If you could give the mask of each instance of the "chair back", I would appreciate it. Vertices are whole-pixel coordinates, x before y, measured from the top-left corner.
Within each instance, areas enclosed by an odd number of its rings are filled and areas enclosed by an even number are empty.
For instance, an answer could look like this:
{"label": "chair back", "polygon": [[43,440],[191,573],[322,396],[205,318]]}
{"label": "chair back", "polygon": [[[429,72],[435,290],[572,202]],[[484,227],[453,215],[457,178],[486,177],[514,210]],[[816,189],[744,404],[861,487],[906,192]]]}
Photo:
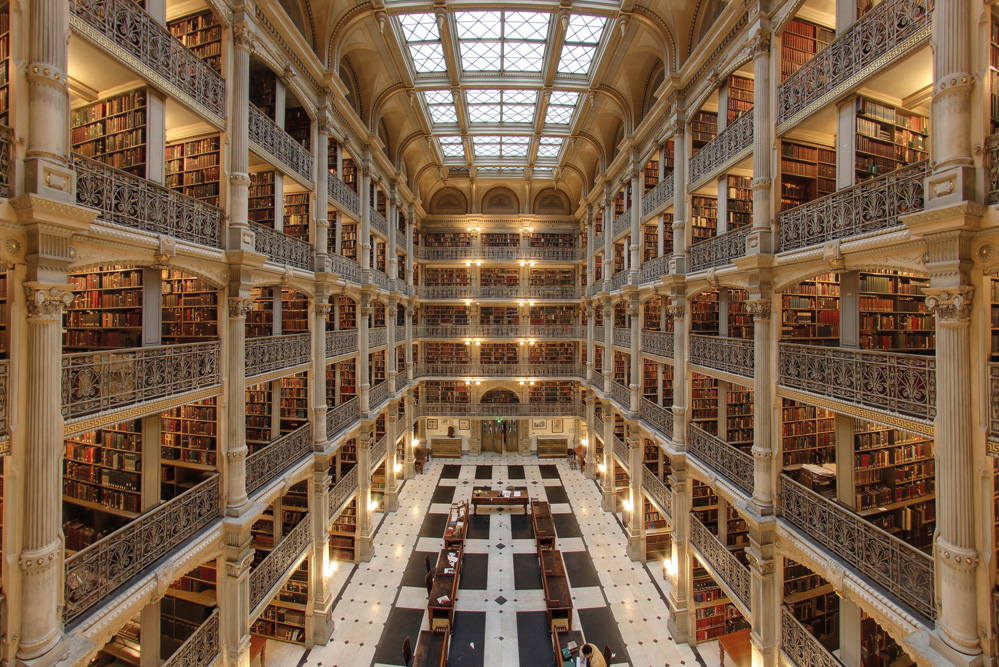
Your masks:
{"label": "chair back", "polygon": [[402,646],[402,650],[404,658],[404,664],[409,665],[413,657],[413,653],[411,645],[411,641],[409,637],[406,637],[403,642]]}
{"label": "chair back", "polygon": [[606,643],[603,651],[603,655],[605,663],[609,666],[611,664],[611,660],[613,656],[612,652],[609,646]]}

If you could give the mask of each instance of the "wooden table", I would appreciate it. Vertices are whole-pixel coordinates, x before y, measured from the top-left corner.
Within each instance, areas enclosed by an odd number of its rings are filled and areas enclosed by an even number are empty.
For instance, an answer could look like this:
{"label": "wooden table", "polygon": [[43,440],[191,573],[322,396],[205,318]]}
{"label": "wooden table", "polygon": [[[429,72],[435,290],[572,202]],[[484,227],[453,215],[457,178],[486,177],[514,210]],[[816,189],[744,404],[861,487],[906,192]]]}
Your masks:
{"label": "wooden table", "polygon": [[554,549],[556,533],[552,516],[550,510],[550,506],[547,502],[541,501],[532,501],[532,518],[535,536],[536,544],[539,553],[545,549]]}
{"label": "wooden table", "polygon": [[560,575],[565,575],[564,563],[558,550],[550,549],[539,550],[539,556],[543,574]]}
{"label": "wooden table", "polygon": [[[460,577],[461,565],[462,563],[463,549],[441,549],[435,569],[435,578],[438,576],[447,576],[452,575],[456,577]],[[454,554],[457,558],[454,568],[454,572],[450,573],[444,571],[452,567],[450,563],[449,554]]]}
{"label": "wooden table", "polygon": [[[445,627],[450,631],[452,624],[459,579],[457,573],[451,574],[437,574],[434,578],[433,584],[428,601],[428,609],[430,620],[430,627],[432,631]],[[445,596],[449,597],[447,601],[439,601],[438,599]]]}
{"label": "wooden table", "polygon": [[462,549],[467,529],[467,516],[468,504],[463,502],[452,505],[449,512],[448,522],[445,528],[444,539],[446,549]]}
{"label": "wooden table", "polygon": [[[551,572],[542,572],[543,587],[545,595],[547,619],[549,624],[549,630],[554,632],[554,625],[562,625],[567,628],[571,628],[572,604],[571,593],[566,574],[564,572],[564,564],[557,566],[553,566]],[[563,561],[559,550],[550,550],[551,557],[560,563]],[[561,574],[557,572],[560,568]]]}
{"label": "wooden table", "polygon": [[421,631],[412,662],[413,667],[445,667],[447,663],[448,645],[449,636],[447,632],[439,632]]}
{"label": "wooden table", "polygon": [[747,629],[737,632],[719,636],[718,640],[721,665],[725,665],[725,655],[727,652],[731,660],[737,667],[750,667],[752,663],[751,634],[751,630]]}
{"label": "wooden table", "polygon": [[[569,631],[555,631],[553,634],[553,640],[555,656],[555,665],[558,667],[575,667],[575,659],[585,642],[584,638],[581,632],[577,630],[571,630]],[[572,650],[572,657],[567,661],[563,661],[561,655],[563,649],[568,648],[569,642],[575,642],[575,646]]]}
{"label": "wooden table", "polygon": [[[519,487],[512,490],[510,497],[504,496],[504,491],[493,490],[487,487],[474,487],[471,501],[473,508],[473,514],[477,512],[477,506],[509,506],[522,505],[524,508],[524,513],[526,516],[530,499],[528,492],[527,487]],[[514,496],[513,493],[519,492],[520,496]]]}

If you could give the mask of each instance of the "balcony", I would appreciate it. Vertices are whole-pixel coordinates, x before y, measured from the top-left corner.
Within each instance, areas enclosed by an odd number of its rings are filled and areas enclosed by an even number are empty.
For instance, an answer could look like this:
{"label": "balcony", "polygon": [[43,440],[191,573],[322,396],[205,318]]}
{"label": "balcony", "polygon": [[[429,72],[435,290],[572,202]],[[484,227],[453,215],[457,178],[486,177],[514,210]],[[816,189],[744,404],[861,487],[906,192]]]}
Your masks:
{"label": "balcony", "polygon": [[804,627],[795,617],[792,611],[786,606],[781,607],[781,631],[780,650],[785,659],[782,663],[798,666],[817,667],[843,667],[842,663],[827,650],[816,638],[812,631]]}
{"label": "balcony", "polygon": [[248,223],[254,234],[254,251],[266,256],[272,261],[283,266],[289,266],[308,271],[313,271],[313,250],[311,245],[297,238],[254,222]]}
{"label": "balcony", "polygon": [[368,342],[369,350],[379,347],[384,347],[387,343],[387,327],[374,327],[369,329],[368,330]]}
{"label": "balcony", "polygon": [[658,508],[672,524],[673,521],[673,502],[672,493],[669,487],[655,475],[643,470],[641,487]]}
{"label": "balcony", "polygon": [[205,622],[201,624],[175,652],[163,663],[162,667],[211,667],[221,660],[220,633],[220,612],[217,607]]}
{"label": "balcony", "polygon": [[602,323],[595,323],[594,328],[594,340],[598,342],[605,343],[605,328]]}
{"label": "balcony", "polygon": [[252,494],[279,475],[312,451],[313,441],[313,433],[311,423],[306,423],[294,431],[286,434],[246,458],[245,484],[247,495]]}
{"label": "balcony", "polygon": [[261,375],[278,371],[288,370],[311,362],[311,333],[288,334],[246,339],[245,344],[245,377],[249,379]]}
{"label": "balcony", "polygon": [[846,241],[852,238],[892,229],[904,228],[898,217],[924,208],[923,183],[928,171],[928,162],[924,160],[785,211],[778,215],[779,251],[784,252],[813,246],[836,240]]}
{"label": "balcony", "polygon": [[932,623],[935,616],[934,566],[933,557],[911,546],[852,513],[847,509],[799,484],[785,475],[780,476],[781,517],[813,540],[826,550]]}
{"label": "balcony", "polygon": [[752,456],[744,452],[702,429],[693,423],[689,423],[688,428],[687,451],[695,456],[712,469],[723,475],[748,496],[752,497],[754,489],[754,461]]}
{"label": "balcony", "polygon": [[69,0],[70,26],[104,51],[109,53],[171,96],[183,98],[188,105],[211,117],[218,127],[224,124],[226,90],[223,77],[183,44],[132,0]]}
{"label": "balcony", "polygon": [[145,513],[138,518],[75,554],[68,555],[65,561],[65,603],[63,618],[67,624],[78,618],[94,605],[105,601],[121,586],[130,582],[161,558],[167,555],[198,533],[221,515],[219,475],[214,476],[178,496]]}
{"label": "balcony", "polygon": [[670,262],[671,258],[668,254],[646,262],[641,266],[641,283],[645,284],[658,281],[663,277],[670,274]]}
{"label": "balcony", "polygon": [[421,286],[416,289],[419,297],[426,299],[550,299],[572,300],[581,298],[581,289],[573,286],[504,287],[460,286]]}
{"label": "balcony", "polygon": [[779,384],[783,387],[802,391],[814,396],[825,397],[861,410],[871,410],[899,414],[931,424],[936,415],[936,397],[935,358],[930,356],[779,343]]}
{"label": "balcony", "polygon": [[312,183],[313,173],[313,155],[263,112],[251,103],[249,107],[249,140],[263,156],[268,158],[273,165],[286,171],[308,185]]}
{"label": "balcony", "polygon": [[371,448],[369,458],[370,469],[373,471],[387,454],[387,435],[383,435]]}
{"label": "balcony", "polygon": [[249,603],[252,619],[257,616],[253,612],[269,599],[271,591],[285,579],[290,570],[303,555],[311,543],[311,513],[304,515],[299,522],[256,567],[251,570],[249,578]]}
{"label": "balcony", "polygon": [[441,248],[417,246],[414,250],[414,258],[427,261],[470,260],[512,260],[529,261],[542,260],[575,262],[583,260],[585,256],[583,248],[530,247],[445,247]]}
{"label": "balcony", "polygon": [[631,348],[631,332],[630,328],[613,328],[613,345],[618,347],[627,348]]}
{"label": "balcony", "polygon": [[358,351],[358,330],[331,331],[326,333],[326,358],[328,359],[349,354],[356,354]]}
{"label": "balcony", "polygon": [[779,134],[803,119],[818,107],[826,105],[839,98],[874,74],[890,66],[920,43],[929,39],[931,31],[931,16],[935,0],[887,0],[875,6],[779,85],[776,118]]}
{"label": "balcony", "polygon": [[359,216],[360,208],[360,201],[357,193],[335,175],[329,173],[327,181],[327,189],[329,199],[337,203],[342,207],[355,216]]}
{"label": "balcony", "polygon": [[674,196],[674,181],[673,172],[669,172],[665,176],[655,187],[643,196],[641,206],[642,218],[646,219],[654,214],[658,214],[661,210],[672,203]]}
{"label": "balcony", "polygon": [[690,334],[690,364],[731,374],[752,380],[754,375],[754,340],[695,334]]}
{"label": "balcony", "polygon": [[373,410],[382,403],[387,400],[388,394],[388,382],[384,380],[380,383],[369,388],[369,410]]}
{"label": "balcony", "polygon": [[15,161],[14,148],[14,133],[12,129],[4,125],[0,125],[0,197],[9,198],[13,193],[13,166]]}
{"label": "balcony", "polygon": [[[73,158],[76,175],[78,204],[99,210],[98,220],[136,230],[159,234],[213,248],[222,248],[223,220],[224,214],[222,210],[147,180],[74,153]],[[3,173],[3,155],[0,151],[0,173]]]}
{"label": "balcony", "polygon": [[612,238],[615,239],[629,231],[631,224],[631,206],[629,205],[624,211],[614,219],[612,226]]}
{"label": "balcony", "polygon": [[577,402],[533,403],[455,403],[422,403],[414,406],[414,417],[454,416],[490,418],[497,417],[530,417],[534,416],[573,417],[584,417],[584,406]]}
{"label": "balcony", "polygon": [[500,339],[544,339],[548,338],[571,339],[585,339],[585,327],[574,325],[505,326],[501,325],[441,325],[439,326],[419,326],[414,328],[414,337],[426,339],[454,339],[477,338]]}
{"label": "balcony", "polygon": [[329,497],[329,521],[332,523],[351,497],[358,490],[358,475],[356,465],[342,477],[334,486],[330,492]]}
{"label": "balcony", "polygon": [[538,364],[433,364],[421,363],[414,368],[414,376],[419,377],[451,377],[456,376],[479,377],[567,377],[577,379],[585,377],[585,369],[577,364],[556,364],[552,363]]}
{"label": "balcony", "polygon": [[999,134],[995,134],[988,137],[986,144],[987,190],[987,203],[990,205],[999,204]]}
{"label": "balcony", "polygon": [[370,268],[361,271],[364,284],[372,284],[377,286],[383,290],[389,291],[389,279],[386,273],[376,268]]}
{"label": "balcony", "polygon": [[628,279],[630,271],[626,270],[622,270],[613,275],[610,280],[610,291],[618,290],[622,289],[624,285],[628,284]]}
{"label": "balcony", "polygon": [[692,245],[689,250],[691,273],[695,273],[709,269],[733,264],[735,259],[743,257],[746,253],[746,240],[751,230],[750,224],[706,240],[700,241]]}
{"label": "balcony", "polygon": [[595,415],[594,420],[593,429],[598,435],[602,440],[605,428],[605,423],[600,415]]}
{"label": "balcony", "polygon": [[674,430],[674,418],[672,410],[658,405],[647,399],[642,398],[640,409],[640,418],[645,421],[658,431],[665,437],[672,439]]}
{"label": "balcony", "polygon": [[689,181],[688,190],[693,190],[709,179],[751,154],[753,143],[754,110],[750,109],[729,125],[712,140],[693,155],[689,162]]}
{"label": "balcony", "polygon": [[631,390],[627,387],[615,381],[611,383],[612,396],[613,400],[617,402],[624,410],[630,411],[631,401]]}
{"label": "balcony", "polygon": [[[988,363],[988,370],[990,405],[988,439],[994,442],[999,442],[999,363]],[[990,453],[999,453],[999,447],[987,444]]]}
{"label": "balcony", "polygon": [[621,439],[620,437],[615,436],[614,438],[613,451],[621,465],[630,476],[631,471],[630,466],[630,455],[631,451],[626,441]]}
{"label": "balcony", "polygon": [[64,354],[62,358],[62,416],[69,420],[101,412],[116,410],[170,397],[175,398],[187,393],[220,385],[220,344],[216,342],[199,343]]}
{"label": "balcony", "polygon": [[593,375],[593,379],[591,383],[598,391],[603,392],[605,391],[606,383],[606,379],[604,375],[601,371],[594,370]]}
{"label": "balcony", "polygon": [[370,226],[372,230],[380,233],[387,240],[389,233],[389,227],[387,219],[379,211],[372,209],[370,212]]}
{"label": "balcony", "polygon": [[360,269],[358,263],[351,259],[335,254],[329,255],[330,267],[330,271],[338,276],[346,282],[360,283]]}
{"label": "balcony", "polygon": [[[9,360],[0,360],[0,433],[3,439],[9,439],[8,430],[8,409],[9,387]],[[0,450],[5,453],[10,447],[6,446]]]}
{"label": "balcony", "polygon": [[343,403],[327,410],[326,417],[327,426],[326,433],[328,439],[332,438],[345,428],[356,421],[359,417],[359,400],[355,397]]}
{"label": "balcony", "polygon": [[751,601],[750,590],[751,575],[749,569],[739,561],[735,555],[713,534],[703,524],[693,512],[690,516],[691,543],[697,551],[701,560],[715,572],[722,582],[734,596],[733,601],[738,603],[743,611],[749,610]]}
{"label": "balcony", "polygon": [[665,332],[659,331],[643,330],[641,333],[641,351],[643,354],[654,355],[663,358],[672,360],[674,357],[674,348],[675,336],[673,332]]}

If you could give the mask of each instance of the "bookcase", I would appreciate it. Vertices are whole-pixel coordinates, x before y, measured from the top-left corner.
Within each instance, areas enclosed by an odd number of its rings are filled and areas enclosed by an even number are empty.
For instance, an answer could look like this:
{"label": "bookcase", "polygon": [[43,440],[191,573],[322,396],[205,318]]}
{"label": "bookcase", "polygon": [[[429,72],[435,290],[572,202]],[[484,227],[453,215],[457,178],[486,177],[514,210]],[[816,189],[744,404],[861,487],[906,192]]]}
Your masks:
{"label": "bookcase", "polygon": [[254,105],[270,119],[275,121],[276,115],[276,92],[277,78],[274,72],[265,66],[252,71],[250,76],[249,99],[250,103]]}
{"label": "bookcase", "polygon": [[706,431],[717,435],[718,419],[718,397],[717,382],[715,378],[694,373],[692,377],[691,402],[691,421]]}
{"label": "bookcase", "polygon": [[173,35],[217,72],[221,73],[222,69],[221,57],[222,51],[222,27],[216,19],[212,11],[206,10],[167,22],[167,27]]}
{"label": "bookcase", "polygon": [[479,347],[480,363],[484,365],[515,364],[519,363],[519,346],[515,343],[484,343]]}
{"label": "bookcase", "polygon": [[142,470],[142,425],[140,420],[129,420],[97,430],[75,435],[66,439],[66,454],[63,463],[63,498],[66,502],[86,508],[130,519],[138,517],[142,510],[141,486]]}
{"label": "bookcase", "polygon": [[747,311],[748,291],[744,289],[729,288],[727,294],[727,318],[728,336],[733,338],[754,339],[754,324],[752,318]]}
{"label": "bookcase", "polygon": [[576,343],[570,342],[550,342],[536,343],[529,348],[529,363],[533,365],[536,364],[568,364],[572,363],[579,358],[579,351]]}
{"label": "bookcase", "polygon": [[195,139],[166,143],[166,186],[213,206],[219,206],[220,184],[220,136],[216,134]]}
{"label": "bookcase", "polygon": [[430,248],[463,247],[470,247],[470,235],[466,232],[439,232],[431,233],[429,232],[424,235],[424,246]]}
{"label": "bookcase", "polygon": [[285,131],[307,150],[311,151],[311,119],[305,110],[300,106],[288,106],[285,111]]}
{"label": "bookcase", "polygon": [[719,330],[719,294],[717,290],[709,290],[691,301],[691,330],[695,333],[718,335]]}
{"label": "bookcase", "polygon": [[703,110],[695,113],[690,122],[691,140],[692,149],[691,155],[695,154],[699,149],[714,139],[717,135],[718,130],[717,113]]}
{"label": "bookcase", "polygon": [[[480,271],[480,285],[484,287],[519,287],[519,269],[515,268],[482,268]],[[431,281],[431,275],[436,276],[432,279],[436,281],[440,280],[438,272],[447,271],[447,269],[428,269],[428,281]]]}
{"label": "bookcase", "polygon": [[860,631],[861,643],[860,651],[861,667],[912,667],[916,664],[886,631],[871,617],[861,610],[861,627]]}
{"label": "bookcase", "polygon": [[426,381],[423,385],[423,392],[424,402],[429,403],[468,403],[470,394],[469,387],[462,382],[458,381]]}
{"label": "bookcase", "polygon": [[340,296],[337,303],[339,322],[338,330],[350,330],[357,329],[357,309],[354,300],[346,296]]}
{"label": "bookcase", "polygon": [[731,504],[726,504],[726,515],[725,538],[726,545],[730,551],[736,554],[740,561],[745,562],[745,557],[744,550],[749,544],[748,523]]}
{"label": "bookcase", "polygon": [[514,233],[487,233],[483,232],[480,237],[480,242],[482,247],[513,248],[521,247],[521,238],[520,234]]}
{"label": "bookcase", "polygon": [[9,107],[10,53],[10,4],[6,2],[0,10],[0,124],[9,125],[8,113]]}
{"label": "bookcase", "polygon": [[64,333],[64,351],[69,352],[136,347],[142,345],[143,269],[121,265],[108,265],[95,268],[83,273],[71,273],[68,281],[75,295],[72,303],[65,308],[63,319]]}
{"label": "bookcase", "polygon": [[532,403],[551,403],[572,402],[574,398],[576,390],[576,384],[572,381],[538,381],[529,389],[529,401]]}
{"label": "bookcase", "polygon": [[342,161],[342,182],[356,192],[358,188],[357,169],[356,165],[352,158],[348,157],[345,155]]}
{"label": "bookcase", "polygon": [[471,273],[469,268],[425,268],[425,286],[467,286],[471,284]]}
{"label": "bookcase", "polygon": [[529,323],[531,326],[552,325],[570,325],[575,324],[578,310],[576,306],[566,305],[550,305],[546,306],[530,306],[530,319]]}
{"label": "bookcase", "polygon": [[[146,177],[147,121],[146,112],[147,92],[144,87],[100,100],[91,104],[73,109],[70,113],[72,150],[85,156],[140,177]],[[9,54],[9,30],[1,39],[8,45],[7,52]],[[3,59],[4,71],[9,67],[9,55]],[[8,84],[4,83],[2,89],[4,99],[8,93]],[[4,10],[3,16],[9,23],[9,10]]]}
{"label": "bookcase", "polygon": [[520,324],[518,307],[503,306],[480,306],[480,324],[494,326],[515,326]]}
{"label": "bookcase", "polygon": [[929,286],[928,280],[904,273],[884,273],[860,273],[860,345],[862,349],[876,349],[915,352],[932,352],[935,348],[935,318],[927,309],[922,289]]}
{"label": "bookcase", "polygon": [[309,412],[308,399],[308,384],[307,373],[303,373],[293,376],[285,377],[280,379],[280,430],[282,434],[292,432],[308,421]]}
{"label": "bookcase", "polygon": [[782,445],[784,466],[795,466],[806,463],[821,464],[835,460],[835,414],[829,410],[783,398],[782,415]]}
{"label": "bookcase", "polygon": [[840,338],[840,288],[837,274],[826,274],[809,281],[804,281],[784,291],[782,295],[782,338],[797,343],[837,346]]}
{"label": "bookcase", "polygon": [[821,643],[831,650],[838,647],[839,639],[839,601],[833,588],[827,581],[804,566],[789,558],[784,558],[783,602],[792,612],[797,620]]}
{"label": "bookcase", "polygon": [[[423,305],[423,312],[424,314],[423,321],[426,326],[466,326],[470,324],[469,315],[469,307],[462,305]],[[488,310],[484,306],[483,311]]]}
{"label": "bookcase", "polygon": [[577,247],[577,235],[573,233],[546,233],[532,232],[529,239],[529,246],[533,248],[573,248]]}
{"label": "bookcase", "polygon": [[862,181],[922,160],[927,157],[929,123],[928,118],[903,109],[879,103],[859,95],[855,101],[856,117],[856,168],[858,181]]}
{"label": "bookcase", "polygon": [[615,458],[611,457],[613,464],[615,493],[616,505],[615,512],[622,512],[624,508],[623,503],[630,497],[630,480],[628,474]]}
{"label": "bookcase", "polygon": [[438,342],[433,342],[429,341],[424,343],[423,357],[425,363],[434,364],[470,364],[470,355],[469,346],[460,343]]}
{"label": "bookcase", "polygon": [[727,123],[731,124],[744,113],[752,109],[754,104],[754,79],[737,75],[733,75],[728,78],[727,87]]}
{"label": "bookcase", "polygon": [[531,269],[529,277],[530,282],[530,286],[573,286],[575,282],[574,270],[570,268],[562,269]]}
{"label": "bookcase", "polygon": [[357,378],[356,361],[351,359],[336,363],[339,376],[339,384],[338,388],[339,394],[339,402],[343,403],[357,395]]}
{"label": "bookcase", "polygon": [[358,248],[357,243],[358,239],[357,224],[344,221],[342,226],[341,235],[341,255],[358,262]]}
{"label": "bookcase", "polygon": [[174,269],[165,269],[162,273],[162,314],[161,335],[163,344],[173,344],[201,342],[218,339],[218,290],[212,285],[202,278],[188,275]]}
{"label": "bookcase", "polygon": [[212,397],[199,402],[183,405],[161,413],[161,462],[170,465],[208,471],[215,471],[217,464],[218,440],[218,428],[216,398]]}
{"label": "bookcase", "polygon": [[710,486],[694,479],[691,488],[691,510],[704,525],[715,535],[718,531],[718,514],[719,502],[718,497]]}
{"label": "bookcase", "polygon": [[249,200],[248,219],[254,222],[274,229],[275,207],[275,171],[258,171],[250,174],[250,185],[248,191]]}
{"label": "bookcase", "polygon": [[309,332],[309,298],[303,293],[283,288],[281,295],[281,328],[283,334]]}
{"label": "bookcase", "polygon": [[386,257],[386,248],[387,244],[383,241],[376,241],[374,235],[372,235],[372,250],[371,266],[382,272],[387,272]]}
{"label": "bookcase", "polygon": [[659,382],[660,364],[650,359],[643,359],[642,374],[642,393],[643,397],[659,405],[658,395],[659,391]]}
{"label": "bookcase", "polygon": [[329,554],[332,561],[345,562],[354,562],[356,555],[355,545],[356,533],[356,516],[357,500],[355,496],[344,508],[331,527],[330,532]]}
{"label": "bookcase", "polygon": [[161,655],[171,655],[211,616],[216,604],[216,594],[214,589],[196,592],[170,587],[160,602],[160,645]]}
{"label": "bookcase", "polygon": [[274,335],[274,293],[272,287],[253,288],[252,293],[253,301],[251,309],[247,314],[245,335],[247,339]]}
{"label": "bookcase", "polygon": [[644,509],[643,524],[646,531],[655,531],[668,529],[669,525],[665,519],[658,511],[653,504],[644,498]]}
{"label": "bookcase", "polygon": [[[999,133],[999,16],[990,12],[989,71],[990,85],[989,89],[990,109],[990,134]],[[2,94],[6,95],[5,88]]]}
{"label": "bookcase", "polygon": [[730,175],[727,178],[727,227],[728,231],[752,224],[752,215],[753,195],[751,187],[752,178]]}
{"label": "bookcase", "polygon": [[833,148],[802,143],[795,141],[782,140],[780,146],[781,212],[832,193],[836,190],[836,154]]}
{"label": "bookcase", "polygon": [[369,378],[370,386],[374,387],[386,381],[387,377],[386,358],[386,351],[382,350],[370,355],[369,370]]}
{"label": "bookcase", "polygon": [[658,154],[647,162],[643,170],[643,195],[646,194],[657,186],[659,182],[659,165]]}
{"label": "bookcase", "polygon": [[645,225],[642,230],[642,263],[647,262],[658,257],[659,255],[658,229],[656,225]]}
{"label": "bookcase", "polygon": [[691,201],[692,243],[712,238],[717,235],[717,199],[712,197],[692,196]]}
{"label": "bookcase", "polygon": [[246,441],[251,454],[261,449],[271,442],[273,433],[272,420],[272,409],[273,399],[271,382],[248,386],[245,392],[245,409],[246,421],[245,425]]}
{"label": "bookcase", "polygon": [[781,81],[785,79],[796,71],[835,38],[835,30],[815,23],[798,19],[791,19],[781,37]]}
{"label": "bookcase", "polygon": [[304,645],[306,641],[306,611],[309,600],[308,576],[309,572],[309,560],[307,557],[292,574],[254,623],[251,634],[275,639],[289,643]]}
{"label": "bookcase", "polygon": [[725,439],[731,445],[747,452],[752,447],[754,434],[753,405],[753,390],[732,384],[726,393],[726,426],[727,434]]}

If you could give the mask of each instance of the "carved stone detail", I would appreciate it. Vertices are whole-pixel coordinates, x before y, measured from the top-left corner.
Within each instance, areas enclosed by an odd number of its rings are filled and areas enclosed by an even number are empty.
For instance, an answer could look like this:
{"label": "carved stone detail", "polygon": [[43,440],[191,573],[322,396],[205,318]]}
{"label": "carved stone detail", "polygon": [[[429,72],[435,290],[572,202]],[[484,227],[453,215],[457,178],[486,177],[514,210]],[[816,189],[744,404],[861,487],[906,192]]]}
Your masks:
{"label": "carved stone detail", "polygon": [[770,299],[757,299],[753,300],[749,300],[746,305],[747,311],[753,318],[754,321],[767,321],[771,320],[772,303]]}
{"label": "carved stone detail", "polygon": [[234,297],[229,297],[228,302],[229,318],[245,319],[252,308],[253,304],[253,300],[248,298]]}
{"label": "carved stone detail", "polygon": [[29,318],[38,319],[57,319],[61,317],[63,306],[69,306],[73,301],[73,291],[59,286],[38,287],[25,285],[24,289]]}
{"label": "carved stone detail", "polygon": [[954,288],[924,288],[927,307],[943,323],[956,323],[965,324],[970,323],[970,317],[974,292],[974,286],[961,286]]}

